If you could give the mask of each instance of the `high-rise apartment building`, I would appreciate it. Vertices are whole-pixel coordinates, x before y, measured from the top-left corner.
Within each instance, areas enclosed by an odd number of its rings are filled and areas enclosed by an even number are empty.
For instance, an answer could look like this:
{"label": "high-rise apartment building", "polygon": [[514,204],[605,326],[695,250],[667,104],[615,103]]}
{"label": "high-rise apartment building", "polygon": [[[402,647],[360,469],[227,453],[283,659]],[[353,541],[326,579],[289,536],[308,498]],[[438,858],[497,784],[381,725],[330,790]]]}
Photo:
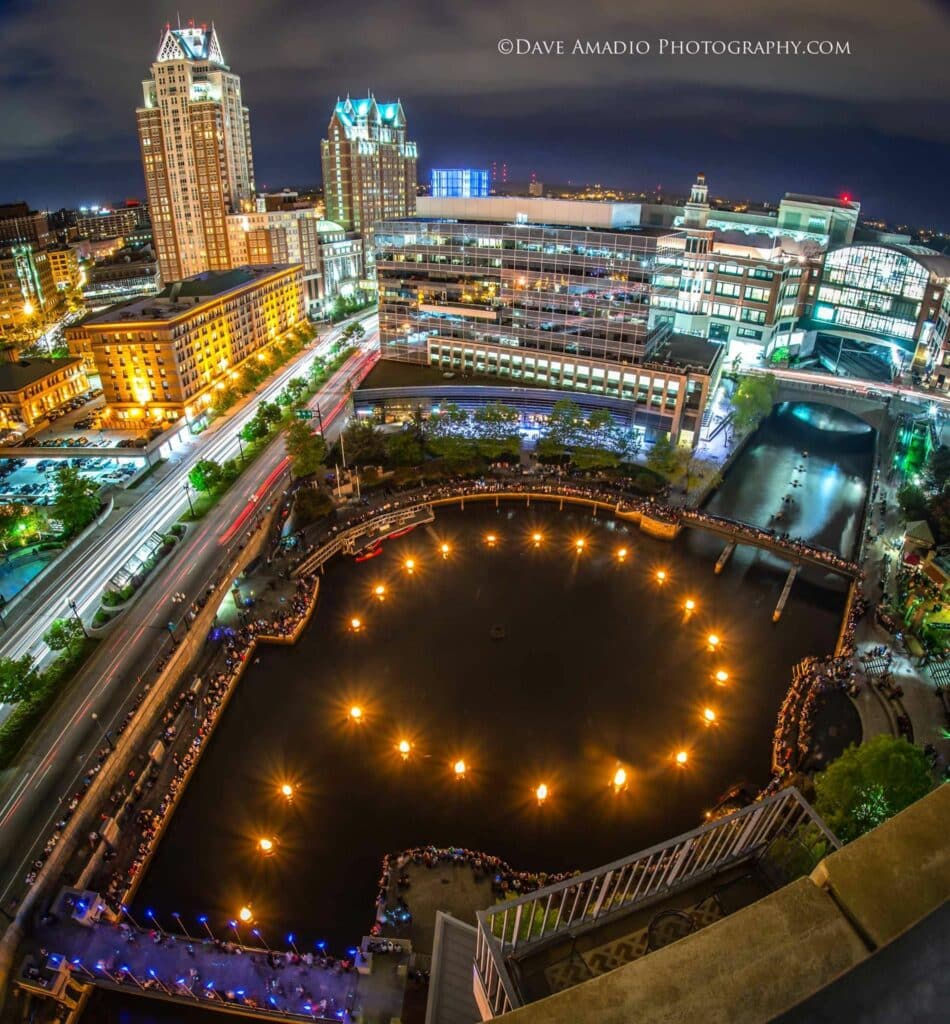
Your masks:
{"label": "high-rise apartment building", "polygon": [[76,228],[80,237],[95,240],[118,237],[128,237],[136,232],[139,224],[139,210],[133,206],[114,210],[107,208],[85,210],[81,209],[76,219]]}
{"label": "high-rise apartment building", "polygon": [[406,121],[401,102],[379,103],[371,95],[364,99],[338,101],[331,117],[326,138],[321,143],[322,165],[327,219],[340,225],[346,230],[369,234],[375,221],[409,216],[415,211],[417,150],[414,142],[408,140]]}
{"label": "high-rise apartment building", "polygon": [[166,26],[150,78],[143,82],[144,103],[136,113],[153,235],[163,281],[179,280],[209,270],[225,270],[231,267],[226,216],[255,193],[248,110],[242,103],[240,78],[226,64],[213,26],[189,24],[186,28]]}
{"label": "high-rise apartment building", "polygon": [[16,243],[27,243],[36,248],[44,248],[55,240],[49,226],[47,213],[31,210],[26,202],[17,202],[7,204],[0,204],[0,246],[8,247]]}

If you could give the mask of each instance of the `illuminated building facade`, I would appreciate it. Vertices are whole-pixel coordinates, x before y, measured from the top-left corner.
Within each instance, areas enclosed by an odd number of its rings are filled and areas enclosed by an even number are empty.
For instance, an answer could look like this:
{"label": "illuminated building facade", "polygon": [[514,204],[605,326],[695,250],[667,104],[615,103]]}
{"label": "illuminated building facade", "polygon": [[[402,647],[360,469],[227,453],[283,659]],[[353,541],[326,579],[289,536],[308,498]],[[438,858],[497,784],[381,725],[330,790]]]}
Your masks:
{"label": "illuminated building facade", "polygon": [[30,244],[36,249],[44,248],[55,240],[49,226],[47,213],[31,210],[25,202],[16,203],[0,204],[0,247],[8,247],[16,243]]}
{"label": "illuminated building facade", "polygon": [[488,170],[464,168],[436,168],[431,170],[431,196],[438,198],[483,198],[489,196],[489,179],[490,175]]}
{"label": "illuminated building facade", "polygon": [[[0,249],[0,336],[16,333],[36,327],[38,332],[41,325],[59,311],[63,300],[61,292],[57,289],[48,253],[44,251],[35,251],[29,243],[22,243]],[[29,338],[25,336],[18,340],[29,342]]]}
{"label": "illuminated building facade", "polygon": [[0,362],[0,428],[7,429],[23,427],[31,428],[44,420],[49,412],[88,390],[89,384],[83,369],[81,360],[77,358],[61,359],[33,358],[26,360]]}
{"label": "illuminated building facade", "polygon": [[950,258],[922,245],[848,245],[825,253],[809,309],[807,348],[836,359],[841,369],[851,371],[854,365],[868,364],[869,376],[889,377],[907,365],[934,374],[940,387],[950,387],[950,351],[945,351],[950,337]]}
{"label": "illuminated building facade", "polygon": [[229,379],[236,379],[243,363],[252,358],[266,358],[264,349],[305,320],[301,267],[297,265],[243,267],[223,272],[210,271],[166,287],[161,294],[127,303],[88,317],[65,332],[70,352],[95,368],[105,394],[108,423],[117,425],[174,420],[186,415],[191,422],[212,404],[215,389],[223,389]]}
{"label": "illuminated building facade", "polygon": [[226,270],[233,265],[228,251],[227,214],[254,195],[254,177],[248,110],[242,103],[240,78],[225,63],[214,27],[190,25],[186,28],[166,28],[149,79],[143,82],[144,103],[136,113],[153,237],[164,282],[177,281],[208,270]]}
{"label": "illuminated building facade", "polygon": [[139,295],[154,294],[159,291],[159,274],[157,257],[150,248],[122,249],[95,261],[88,273],[88,280],[84,289],[85,299],[93,301],[113,301]]}
{"label": "illuminated building facade", "polygon": [[338,101],[329,122],[326,139],[321,142],[322,165],[327,219],[340,225],[346,230],[366,235],[371,233],[375,222],[409,215],[415,210],[417,154],[416,144],[408,140],[405,115],[400,101],[379,104],[372,95],[364,99]]}
{"label": "illuminated building facade", "polygon": [[681,215],[673,219],[677,232],[672,232],[659,244],[656,278],[657,293],[651,312],[651,324],[668,321],[675,331],[725,343],[733,356],[747,354],[750,362],[756,362],[760,351],[769,354],[779,347],[800,343],[798,329],[815,260],[833,238],[852,238],[859,209],[856,203],[787,194],[780,203],[776,216],[761,223],[761,215],[724,214],[710,208],[705,175],[699,174]]}
{"label": "illuminated building facade", "polygon": [[308,313],[313,316],[323,315],[338,296],[347,296],[358,290],[363,274],[363,239],[354,233],[344,231],[341,225],[322,219],[317,208],[311,206],[302,208],[289,207],[236,214],[228,217],[229,246],[235,263],[251,265],[273,263],[300,263],[303,267],[303,285]]}
{"label": "illuminated building facade", "polygon": [[[593,211],[587,203],[580,219],[550,223],[542,220],[550,208],[545,200],[521,199],[519,221],[461,221],[421,217],[378,223],[375,236],[381,351],[383,359],[441,368],[445,371],[502,378],[508,382],[618,401],[626,419],[652,438],[663,432],[690,443],[696,439],[711,380],[717,372],[723,349],[702,339],[678,337],[666,323],[651,329],[649,319],[658,242],[668,231],[609,227],[611,211],[600,211],[605,229],[587,227]],[[479,209],[486,214],[494,200],[478,200]]]}
{"label": "illuminated building facade", "polygon": [[127,238],[135,234],[139,226],[139,211],[135,208],[129,207],[116,210],[102,208],[79,212],[76,219],[76,230],[81,237],[97,240],[119,237]]}
{"label": "illuminated building facade", "polygon": [[56,288],[61,291],[67,291],[79,287],[82,279],[82,274],[79,264],[78,252],[75,246],[65,245],[51,247],[46,250],[53,282]]}

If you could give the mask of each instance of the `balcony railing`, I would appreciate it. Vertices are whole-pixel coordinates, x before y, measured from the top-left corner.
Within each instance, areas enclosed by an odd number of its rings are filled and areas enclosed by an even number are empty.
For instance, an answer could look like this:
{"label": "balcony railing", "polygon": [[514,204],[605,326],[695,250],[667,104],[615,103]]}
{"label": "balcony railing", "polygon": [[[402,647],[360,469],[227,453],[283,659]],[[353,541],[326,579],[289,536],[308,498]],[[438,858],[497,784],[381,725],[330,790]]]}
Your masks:
{"label": "balcony railing", "polygon": [[741,861],[763,852],[778,836],[790,836],[803,826],[817,826],[834,849],[841,845],[795,788],[789,788],[697,829],[626,858],[477,913],[475,996],[485,1020],[524,1005],[509,969],[510,958],[517,952],[519,957],[560,934],[572,934],[628,913],[635,907],[690,886]]}

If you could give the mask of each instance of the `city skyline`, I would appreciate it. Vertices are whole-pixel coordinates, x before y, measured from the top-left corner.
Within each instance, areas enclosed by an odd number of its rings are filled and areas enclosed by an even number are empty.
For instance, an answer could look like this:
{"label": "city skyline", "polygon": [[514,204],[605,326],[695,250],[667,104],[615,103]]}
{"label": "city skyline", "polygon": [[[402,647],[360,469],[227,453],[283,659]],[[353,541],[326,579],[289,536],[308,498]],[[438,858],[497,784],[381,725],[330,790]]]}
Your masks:
{"label": "city skyline", "polygon": [[[241,72],[245,103],[253,109],[258,186],[270,188],[320,181],[320,141],[337,96],[374,94],[402,100],[419,146],[421,179],[434,166],[481,166],[506,161],[510,178],[603,183],[620,188],[684,192],[697,170],[706,170],[718,193],[732,198],[775,201],[787,190],[857,197],[866,216],[946,230],[949,216],[940,189],[941,169],[950,159],[950,141],[937,52],[947,16],[934,4],[913,0],[896,13],[882,3],[839,3],[833,13],[816,4],[770,7],[767,17],[729,10],[677,19],[658,10],[641,10],[636,25],[596,3],[580,19],[567,8],[535,12],[530,5],[505,18],[496,4],[442,23],[424,3],[402,14],[398,27],[368,11],[365,33],[328,32],[334,12],[324,4],[302,11],[286,2],[266,16],[242,3],[224,5],[211,0],[193,13],[196,21],[217,19],[226,61]],[[101,202],[144,193],[130,110],[165,24],[176,14],[153,2],[129,12],[107,1],[93,21],[54,2],[41,27],[29,19],[25,3],[7,8],[2,123],[6,142],[1,167],[10,191],[43,208]],[[506,56],[498,52],[499,38],[644,40],[724,38],[795,39],[805,24],[808,37],[848,41],[851,54],[818,58],[724,56]]]}

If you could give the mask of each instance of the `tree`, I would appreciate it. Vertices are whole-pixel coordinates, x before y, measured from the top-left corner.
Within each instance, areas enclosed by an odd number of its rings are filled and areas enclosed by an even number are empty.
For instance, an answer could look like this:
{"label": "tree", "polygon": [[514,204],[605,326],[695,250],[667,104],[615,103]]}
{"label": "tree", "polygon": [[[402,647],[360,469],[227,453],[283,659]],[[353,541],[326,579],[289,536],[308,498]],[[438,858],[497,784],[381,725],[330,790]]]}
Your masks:
{"label": "tree", "polygon": [[941,445],[932,451],[929,458],[928,467],[935,484],[941,491],[950,477],[950,447]]}
{"label": "tree", "polygon": [[49,648],[54,651],[72,651],[84,641],[85,635],[81,623],[74,617],[55,619],[43,638]]}
{"label": "tree", "polygon": [[0,703],[15,703],[28,698],[35,692],[40,682],[40,676],[32,656],[26,654],[19,658],[0,657]]}
{"label": "tree", "polygon": [[750,429],[758,425],[772,409],[778,393],[778,383],[773,374],[742,377],[732,399],[733,413],[733,424],[737,430]]}
{"label": "tree", "polygon": [[286,428],[285,441],[287,453],[290,459],[292,475],[296,477],[306,477],[318,472],[325,462],[327,454],[327,448],[322,436],[311,431],[307,421],[295,420]]}
{"label": "tree", "polygon": [[950,488],[947,488],[929,499],[926,506],[926,516],[936,536],[938,543],[945,544],[950,540]]}
{"label": "tree", "polygon": [[386,463],[395,466],[413,466],[422,463],[424,456],[423,444],[419,432],[414,429],[405,429],[388,435],[385,439],[386,453]]}
{"label": "tree", "polygon": [[516,408],[495,402],[491,402],[476,410],[470,419],[476,438],[476,448],[479,454],[489,459],[496,459],[506,454],[516,456],[520,453],[520,413]]}
{"label": "tree", "polygon": [[341,334],[341,339],[346,342],[355,342],[361,339],[365,336],[365,330],[361,323],[354,321],[346,325]]}
{"label": "tree", "polygon": [[427,433],[427,444],[434,454],[451,462],[460,462],[472,458],[476,451],[475,441],[469,435],[469,415],[453,403],[446,403],[439,414],[430,416]]}
{"label": "tree", "polygon": [[189,481],[196,491],[203,493],[211,491],[221,479],[221,465],[213,460],[200,460],[190,471],[188,475]]}
{"label": "tree", "polygon": [[348,464],[359,466],[364,465],[375,465],[381,463],[386,457],[386,447],[383,437],[372,423],[357,420],[351,423],[343,433],[343,446]]}
{"label": "tree", "polygon": [[897,491],[898,503],[907,520],[913,521],[927,518],[927,500],[922,490],[917,486],[910,484],[906,484]]}
{"label": "tree", "polygon": [[881,734],[859,746],[852,745],[824,771],[815,776],[816,809],[839,839],[848,842],[863,834],[924,796],[932,787],[931,771],[923,751],[903,738]]}
{"label": "tree", "polygon": [[97,485],[81,475],[78,469],[62,463],[54,471],[54,491],[53,512],[55,517],[62,525],[64,533],[70,535],[82,529],[96,516],[100,506]]}
{"label": "tree", "polygon": [[674,444],[668,435],[663,434],[656,440],[647,457],[647,467],[657,473],[668,478],[675,475],[680,465],[680,457]]}
{"label": "tree", "polygon": [[240,431],[241,438],[249,443],[264,438],[268,432],[268,426],[259,415],[255,415]]}
{"label": "tree", "polygon": [[310,524],[327,515],[334,507],[333,500],[324,490],[310,487],[304,487],[296,492],[294,499],[294,512],[295,524],[300,527]]}
{"label": "tree", "polygon": [[283,412],[278,404],[274,402],[261,401],[257,407],[256,414],[268,427],[275,425],[280,422],[283,416]]}

